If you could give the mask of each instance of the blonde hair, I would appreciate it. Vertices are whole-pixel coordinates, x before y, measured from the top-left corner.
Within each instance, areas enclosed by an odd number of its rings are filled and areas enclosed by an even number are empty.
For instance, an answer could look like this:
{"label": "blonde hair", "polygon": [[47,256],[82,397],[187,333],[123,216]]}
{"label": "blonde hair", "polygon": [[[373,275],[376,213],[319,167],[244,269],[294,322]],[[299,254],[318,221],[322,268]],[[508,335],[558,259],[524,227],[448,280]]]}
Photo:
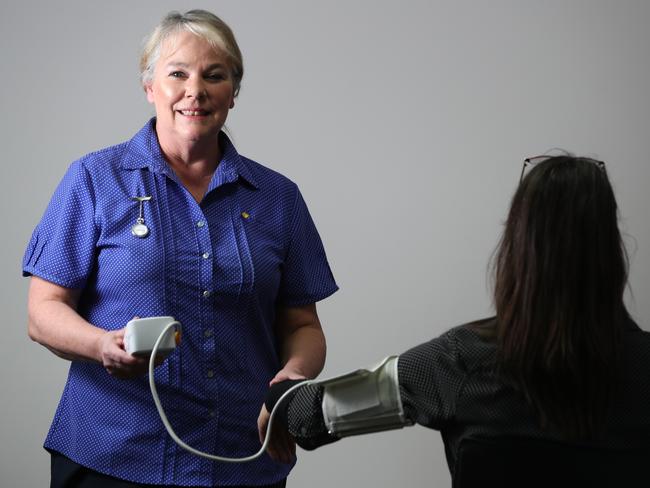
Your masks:
{"label": "blonde hair", "polygon": [[196,9],[188,11],[184,14],[174,11],[168,13],[145,40],[140,60],[141,84],[145,86],[152,82],[155,66],[159,58],[163,42],[171,36],[183,31],[187,31],[206,40],[214,48],[223,51],[229,59],[230,74],[233,82],[234,96],[238,95],[243,75],[243,60],[240,50],[233,33],[229,26],[218,17],[210,12]]}

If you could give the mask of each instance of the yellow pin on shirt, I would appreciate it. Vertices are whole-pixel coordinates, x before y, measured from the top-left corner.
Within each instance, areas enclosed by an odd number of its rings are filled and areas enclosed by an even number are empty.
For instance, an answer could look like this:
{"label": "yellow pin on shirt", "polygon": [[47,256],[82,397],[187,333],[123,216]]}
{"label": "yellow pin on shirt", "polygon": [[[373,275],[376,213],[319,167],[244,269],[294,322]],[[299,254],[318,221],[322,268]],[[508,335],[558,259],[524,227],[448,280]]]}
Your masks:
{"label": "yellow pin on shirt", "polygon": [[241,213],[241,215],[244,219],[248,219],[250,216],[250,214],[244,211],[244,212]]}

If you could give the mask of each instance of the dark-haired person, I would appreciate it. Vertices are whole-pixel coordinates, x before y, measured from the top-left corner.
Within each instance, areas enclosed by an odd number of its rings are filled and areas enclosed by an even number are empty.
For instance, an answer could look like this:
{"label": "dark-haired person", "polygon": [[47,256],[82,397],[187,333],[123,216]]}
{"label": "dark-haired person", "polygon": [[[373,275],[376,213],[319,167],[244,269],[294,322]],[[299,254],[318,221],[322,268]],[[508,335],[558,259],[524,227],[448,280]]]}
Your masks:
{"label": "dark-haired person", "polygon": [[[603,163],[585,158],[560,156],[526,159],[522,179],[515,194],[494,264],[496,316],[456,327],[437,338],[417,346],[366,373],[351,373],[324,385],[304,385],[291,394],[280,404],[279,413],[300,446],[309,449],[338,440],[342,436],[399,427],[414,423],[442,431],[448,463],[453,470],[460,441],[469,436],[521,436],[625,447],[650,441],[650,333],[642,331],[629,316],[622,300],[627,280],[627,260],[617,222],[617,205]],[[271,409],[293,383],[289,381],[274,385],[262,410]],[[262,433],[267,424],[260,422]]]}
{"label": "dark-haired person", "polygon": [[167,434],[157,412],[145,376],[148,360],[128,354],[124,346],[125,325],[134,317],[173,316],[184,325],[181,345],[156,369],[155,379],[175,431],[191,446],[208,453],[234,458],[251,455],[260,449],[255,422],[270,380],[317,376],[325,360],[325,342],[315,303],[337,291],[319,235],[297,185],[282,175],[239,154],[222,129],[238,94],[243,74],[242,56],[231,29],[215,15],[202,9],[183,13],[171,12],[157,25],[145,44],[140,63],[142,86],[156,113],[131,140],[86,155],[70,166],[29,242],[23,262],[23,274],[31,277],[28,304],[30,337],[71,362],[68,379],[44,446],[53,454],[51,487],[230,486],[282,487],[296,459],[288,436],[276,438],[276,450],[283,464],[264,456],[244,464],[216,463],[180,449]]}

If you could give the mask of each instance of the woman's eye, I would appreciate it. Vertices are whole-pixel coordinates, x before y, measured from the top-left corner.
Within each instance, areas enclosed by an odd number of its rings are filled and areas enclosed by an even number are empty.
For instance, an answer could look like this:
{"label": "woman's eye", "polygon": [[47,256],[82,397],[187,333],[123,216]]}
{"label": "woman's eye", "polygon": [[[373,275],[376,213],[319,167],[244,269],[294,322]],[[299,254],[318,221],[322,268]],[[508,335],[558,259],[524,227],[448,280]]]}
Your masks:
{"label": "woman's eye", "polygon": [[222,73],[211,73],[206,76],[206,79],[216,81],[218,81],[226,79],[226,75]]}
{"label": "woman's eye", "polygon": [[169,74],[170,77],[176,78],[180,78],[184,76],[184,73],[179,71],[174,71]]}

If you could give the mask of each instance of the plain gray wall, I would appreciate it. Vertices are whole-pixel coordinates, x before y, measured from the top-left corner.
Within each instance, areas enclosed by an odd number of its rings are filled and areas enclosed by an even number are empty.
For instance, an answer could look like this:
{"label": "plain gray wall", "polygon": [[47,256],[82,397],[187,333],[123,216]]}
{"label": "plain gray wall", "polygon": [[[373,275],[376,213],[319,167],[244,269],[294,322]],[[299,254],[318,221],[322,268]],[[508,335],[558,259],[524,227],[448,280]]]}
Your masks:
{"label": "plain gray wall", "polygon": [[[649,2],[612,0],[410,1],[345,0],[311,1],[47,1],[21,0],[0,6],[2,77],[2,181],[2,309],[4,313],[3,365],[0,369],[0,486],[13,488],[47,486],[49,459],[41,447],[65,380],[67,364],[26,338],[26,280],[19,277],[23,250],[54,189],[70,162],[87,152],[128,139],[153,113],[138,83],[137,60],[142,39],[167,11],[206,7],[231,24],[243,51],[246,71],[240,96],[227,123],[240,152],[289,176],[300,185],[321,234],[341,291],[318,306],[329,344],[325,377],[359,367],[428,339],[450,327],[492,313],[486,267],[499,235],[510,197],[517,184],[522,159],[557,147],[605,160],[619,200],[622,224],[631,257],[629,308],[644,329],[650,327],[650,196],[650,127]],[[291,486],[445,487],[450,482],[438,433],[417,427],[404,430],[351,439],[310,454],[303,452],[289,482]]]}

